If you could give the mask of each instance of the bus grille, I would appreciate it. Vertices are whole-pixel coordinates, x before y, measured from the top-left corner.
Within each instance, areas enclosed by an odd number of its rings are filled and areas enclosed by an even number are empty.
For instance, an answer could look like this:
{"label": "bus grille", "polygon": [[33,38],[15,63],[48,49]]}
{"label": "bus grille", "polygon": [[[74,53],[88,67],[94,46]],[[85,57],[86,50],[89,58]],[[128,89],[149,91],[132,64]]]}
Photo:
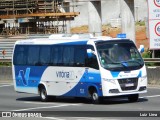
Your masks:
{"label": "bus grille", "polygon": [[128,78],[126,79],[118,79],[118,81],[121,87],[122,91],[133,90],[137,89],[138,82],[138,78]]}

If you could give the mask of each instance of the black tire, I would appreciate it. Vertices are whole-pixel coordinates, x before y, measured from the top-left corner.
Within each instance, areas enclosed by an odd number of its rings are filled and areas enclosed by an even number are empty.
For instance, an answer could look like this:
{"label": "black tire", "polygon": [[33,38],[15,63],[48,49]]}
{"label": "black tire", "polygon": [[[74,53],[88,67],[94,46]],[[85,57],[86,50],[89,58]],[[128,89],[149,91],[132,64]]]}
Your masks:
{"label": "black tire", "polygon": [[137,102],[139,97],[139,94],[133,94],[135,95],[130,95],[128,96],[128,100],[131,102]]}
{"label": "black tire", "polygon": [[95,90],[91,95],[91,99],[93,104],[100,104],[102,102],[102,98],[99,97],[97,92]]}
{"label": "black tire", "polygon": [[40,90],[39,94],[40,92],[41,101],[43,102],[47,102],[49,98],[47,94],[47,92],[45,88],[46,87],[41,87]]}

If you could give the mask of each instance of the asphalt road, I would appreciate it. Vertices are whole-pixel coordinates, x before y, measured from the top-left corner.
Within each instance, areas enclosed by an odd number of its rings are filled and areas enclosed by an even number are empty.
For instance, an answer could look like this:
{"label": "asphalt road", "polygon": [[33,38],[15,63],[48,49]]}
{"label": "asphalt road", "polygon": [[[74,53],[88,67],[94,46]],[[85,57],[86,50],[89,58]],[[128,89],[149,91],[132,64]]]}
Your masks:
{"label": "asphalt road", "polygon": [[[92,120],[96,119],[102,120],[107,118],[110,119],[114,120],[125,119],[142,119],[144,118],[151,119],[153,118],[159,120],[160,118],[160,88],[156,87],[148,88],[148,92],[144,94],[141,94],[139,99],[138,102],[136,102],[132,103],[128,102],[127,98],[113,98],[107,99],[101,104],[93,105],[95,104],[90,103],[90,100],[86,99],[77,99],[79,100],[72,98],[56,98],[55,100],[51,100],[48,102],[42,102],[40,101],[40,97],[38,95],[22,93],[15,93],[13,85],[9,84],[0,84],[0,115],[2,115],[8,119],[10,119],[7,116],[11,115],[13,120],[14,119],[18,120],[22,117],[26,117],[31,116],[30,120],[31,119],[37,120],[40,119],[35,117],[42,117],[41,119],[46,118],[44,119],[66,120],[66,119],[70,120],[74,119],[81,120]],[[5,112],[7,111],[8,113]]]}

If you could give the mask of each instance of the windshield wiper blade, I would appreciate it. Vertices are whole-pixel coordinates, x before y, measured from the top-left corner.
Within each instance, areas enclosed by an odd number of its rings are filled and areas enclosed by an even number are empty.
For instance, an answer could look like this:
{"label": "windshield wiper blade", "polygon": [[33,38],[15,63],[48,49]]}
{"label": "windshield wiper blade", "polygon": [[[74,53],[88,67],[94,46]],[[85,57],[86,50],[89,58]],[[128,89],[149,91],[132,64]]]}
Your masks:
{"label": "windshield wiper blade", "polygon": [[120,64],[125,67],[129,67],[128,66],[127,62],[124,61],[120,62],[113,62],[109,64]]}
{"label": "windshield wiper blade", "polygon": [[125,67],[128,67],[128,65],[126,61],[123,61],[119,63]]}
{"label": "windshield wiper blade", "polygon": [[124,62],[133,62],[137,63],[141,66],[143,65],[138,61],[134,60],[129,60]]}

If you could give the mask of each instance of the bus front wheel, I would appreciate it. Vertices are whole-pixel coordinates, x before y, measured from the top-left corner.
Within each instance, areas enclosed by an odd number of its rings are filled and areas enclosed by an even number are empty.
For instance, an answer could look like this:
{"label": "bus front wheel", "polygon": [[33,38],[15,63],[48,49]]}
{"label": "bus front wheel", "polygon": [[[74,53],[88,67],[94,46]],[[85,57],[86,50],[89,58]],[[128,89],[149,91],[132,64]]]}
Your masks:
{"label": "bus front wheel", "polygon": [[48,97],[47,92],[45,88],[46,87],[41,87],[40,89],[40,93],[41,101],[44,102],[48,101]]}
{"label": "bus front wheel", "polygon": [[94,104],[98,104],[102,102],[102,98],[99,97],[97,92],[95,90],[91,95],[92,103]]}

